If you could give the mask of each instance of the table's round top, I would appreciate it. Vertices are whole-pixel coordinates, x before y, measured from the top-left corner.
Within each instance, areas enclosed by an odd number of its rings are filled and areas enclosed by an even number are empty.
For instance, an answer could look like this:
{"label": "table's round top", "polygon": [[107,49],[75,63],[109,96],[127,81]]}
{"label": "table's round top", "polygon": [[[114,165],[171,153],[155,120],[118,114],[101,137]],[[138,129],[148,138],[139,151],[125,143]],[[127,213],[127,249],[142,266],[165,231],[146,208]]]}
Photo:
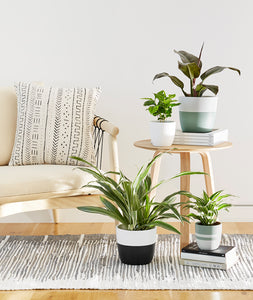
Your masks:
{"label": "table's round top", "polygon": [[150,150],[165,152],[168,151],[171,153],[192,152],[198,152],[196,153],[202,152],[206,152],[224,149],[229,148],[232,146],[232,142],[226,142],[219,144],[215,146],[187,145],[180,145],[174,144],[170,146],[164,146],[158,147],[151,144],[151,140],[150,139],[148,140],[142,140],[134,142],[134,146],[145,149]]}

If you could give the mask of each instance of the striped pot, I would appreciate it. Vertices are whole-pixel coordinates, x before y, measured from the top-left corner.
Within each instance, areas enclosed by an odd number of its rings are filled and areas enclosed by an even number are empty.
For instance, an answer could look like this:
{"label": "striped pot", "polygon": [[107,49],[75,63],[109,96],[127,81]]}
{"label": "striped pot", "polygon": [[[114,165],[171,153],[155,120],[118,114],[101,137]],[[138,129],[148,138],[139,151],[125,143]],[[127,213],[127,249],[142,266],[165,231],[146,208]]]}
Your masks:
{"label": "striped pot", "polygon": [[198,246],[201,250],[214,250],[218,248],[220,244],[222,232],[222,224],[219,222],[214,223],[216,224],[210,225],[202,225],[202,224],[198,222],[199,223],[195,223],[195,231],[196,239]]}
{"label": "striped pot", "polygon": [[183,132],[196,132],[203,133],[212,131],[214,128],[217,106],[218,97],[208,96],[204,97],[179,97],[179,101],[181,104],[179,107],[179,112],[181,128]]}
{"label": "striped pot", "polygon": [[131,265],[141,265],[150,263],[152,261],[154,254],[156,239],[157,239],[156,228],[148,230],[133,231],[121,229],[119,224],[116,228],[116,235],[117,243],[119,254],[120,259],[123,263]]}

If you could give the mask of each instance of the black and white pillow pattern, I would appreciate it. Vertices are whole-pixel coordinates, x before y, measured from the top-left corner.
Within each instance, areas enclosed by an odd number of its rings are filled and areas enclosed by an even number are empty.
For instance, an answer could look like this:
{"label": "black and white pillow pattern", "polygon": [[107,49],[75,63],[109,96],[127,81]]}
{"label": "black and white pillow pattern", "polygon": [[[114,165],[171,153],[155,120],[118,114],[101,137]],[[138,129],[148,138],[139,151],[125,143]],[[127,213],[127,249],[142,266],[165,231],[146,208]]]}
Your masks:
{"label": "black and white pillow pattern", "polygon": [[15,86],[17,97],[17,105],[18,109],[16,133],[14,146],[11,159],[9,165],[53,164],[70,165],[76,165],[83,164],[70,158],[70,156],[78,156],[92,163],[95,163],[95,155],[94,151],[92,133],[94,113],[97,100],[100,93],[100,88],[60,88],[39,86],[39,85],[19,82]]}

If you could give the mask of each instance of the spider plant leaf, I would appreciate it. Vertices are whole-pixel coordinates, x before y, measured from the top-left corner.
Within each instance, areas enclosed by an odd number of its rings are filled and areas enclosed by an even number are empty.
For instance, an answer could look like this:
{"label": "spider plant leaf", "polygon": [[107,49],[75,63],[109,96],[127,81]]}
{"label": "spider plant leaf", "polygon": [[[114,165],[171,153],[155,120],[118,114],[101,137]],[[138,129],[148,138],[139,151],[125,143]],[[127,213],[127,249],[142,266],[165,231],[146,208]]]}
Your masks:
{"label": "spider plant leaf", "polygon": [[208,173],[202,172],[193,172],[189,171],[187,172],[182,172],[171,178],[169,179],[174,179],[182,176],[193,175],[209,175]]}
{"label": "spider plant leaf", "polygon": [[99,169],[94,165],[87,161],[79,157],[75,156],[71,156],[70,158],[80,161],[86,164],[87,165],[88,165],[93,168],[97,170],[97,172],[101,173]]}
{"label": "spider plant leaf", "polygon": [[211,75],[216,74],[223,71],[224,69],[228,69],[238,72],[239,75],[241,75],[241,73],[239,69],[231,67],[216,66],[214,67],[213,67],[209,69],[202,74],[201,73],[200,79],[201,77],[202,82]]}
{"label": "spider plant leaf", "polygon": [[102,202],[107,209],[108,210],[115,214],[116,215],[117,215],[119,221],[120,219],[122,223],[125,223],[126,221],[124,218],[121,214],[117,207],[116,207],[109,201],[103,197],[100,197],[101,202]]}
{"label": "spider plant leaf", "polygon": [[98,207],[88,206],[85,206],[81,207],[77,207],[77,209],[78,209],[85,212],[99,214],[103,215],[108,216],[121,222],[122,220],[118,218],[118,216],[112,212],[106,209]]}
{"label": "spider plant leaf", "polygon": [[233,206],[230,204],[224,203],[219,205],[217,210],[219,210]]}
{"label": "spider plant leaf", "polygon": [[158,220],[153,222],[149,225],[153,226],[157,226],[168,230],[174,232],[178,234],[181,234],[180,231],[179,231],[173,226],[169,224],[162,221],[160,221]]}

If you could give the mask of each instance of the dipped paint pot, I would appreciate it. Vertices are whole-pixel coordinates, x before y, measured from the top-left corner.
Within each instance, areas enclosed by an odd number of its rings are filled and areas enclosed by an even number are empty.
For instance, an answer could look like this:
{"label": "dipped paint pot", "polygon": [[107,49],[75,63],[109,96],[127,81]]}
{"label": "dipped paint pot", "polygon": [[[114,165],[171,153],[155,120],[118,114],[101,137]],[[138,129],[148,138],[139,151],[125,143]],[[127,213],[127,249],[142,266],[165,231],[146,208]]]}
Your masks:
{"label": "dipped paint pot", "polygon": [[179,113],[181,128],[183,132],[193,132],[202,133],[211,132],[214,128],[216,116],[218,97],[214,96],[196,97],[183,97],[179,97],[179,101],[181,104],[179,107]]}
{"label": "dipped paint pot", "polygon": [[126,264],[133,265],[140,265],[149,264],[152,260],[154,255],[156,239],[157,239],[156,227],[152,229],[146,230],[126,230],[120,228],[121,224],[116,227],[116,237],[119,255],[121,262]]}

